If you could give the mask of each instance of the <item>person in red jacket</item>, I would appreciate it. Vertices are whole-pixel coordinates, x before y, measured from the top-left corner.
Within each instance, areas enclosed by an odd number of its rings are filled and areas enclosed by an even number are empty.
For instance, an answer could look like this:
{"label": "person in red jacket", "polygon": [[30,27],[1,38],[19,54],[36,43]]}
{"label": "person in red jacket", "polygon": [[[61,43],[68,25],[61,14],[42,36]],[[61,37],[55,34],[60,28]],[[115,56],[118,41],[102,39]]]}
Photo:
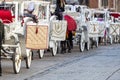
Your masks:
{"label": "person in red jacket", "polygon": [[67,15],[65,15],[64,18],[67,22],[67,39],[66,37],[67,41],[67,45],[68,51],[70,54],[72,47],[73,49],[73,35],[74,31],[76,31],[77,26],[76,22],[71,16]]}

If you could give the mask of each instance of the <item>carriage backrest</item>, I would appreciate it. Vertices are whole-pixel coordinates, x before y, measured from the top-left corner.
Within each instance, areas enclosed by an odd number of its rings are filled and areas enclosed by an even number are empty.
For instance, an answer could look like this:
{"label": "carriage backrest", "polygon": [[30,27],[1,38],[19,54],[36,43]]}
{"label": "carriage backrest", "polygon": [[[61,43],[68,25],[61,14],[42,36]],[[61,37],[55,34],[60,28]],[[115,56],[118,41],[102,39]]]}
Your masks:
{"label": "carriage backrest", "polygon": [[24,9],[27,9],[29,3],[30,5],[31,2],[35,3],[35,8],[33,12],[33,14],[37,16],[39,20],[40,19],[49,19],[49,12],[50,14],[49,10],[49,6],[50,2],[44,1],[23,1],[23,2],[21,6],[21,13],[22,15],[27,12],[24,11]]}
{"label": "carriage backrest", "polygon": [[10,10],[7,10],[4,9],[0,10],[0,19],[2,19],[3,23],[11,23],[12,21],[12,15]]}

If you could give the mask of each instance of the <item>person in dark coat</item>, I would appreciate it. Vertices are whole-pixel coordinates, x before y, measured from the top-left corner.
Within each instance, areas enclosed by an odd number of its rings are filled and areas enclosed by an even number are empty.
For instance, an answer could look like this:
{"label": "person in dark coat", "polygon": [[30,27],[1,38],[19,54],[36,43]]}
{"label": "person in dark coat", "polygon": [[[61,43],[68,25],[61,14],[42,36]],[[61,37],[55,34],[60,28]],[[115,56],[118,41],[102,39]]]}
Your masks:
{"label": "person in dark coat", "polygon": [[65,0],[57,0],[56,3],[55,15],[56,15],[58,20],[62,20],[63,18],[63,14],[62,14],[65,10],[65,2],[66,4]]}

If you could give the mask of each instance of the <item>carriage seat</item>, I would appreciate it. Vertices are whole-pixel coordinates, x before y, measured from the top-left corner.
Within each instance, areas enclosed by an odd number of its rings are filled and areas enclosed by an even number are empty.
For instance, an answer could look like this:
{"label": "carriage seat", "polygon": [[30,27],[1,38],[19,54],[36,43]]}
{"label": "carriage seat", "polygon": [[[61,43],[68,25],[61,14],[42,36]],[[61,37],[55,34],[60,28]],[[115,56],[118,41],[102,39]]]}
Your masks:
{"label": "carriage seat", "polygon": [[2,9],[1,11],[0,9],[0,19],[2,19],[3,23],[11,23],[12,21],[12,15],[10,10],[6,10]]}

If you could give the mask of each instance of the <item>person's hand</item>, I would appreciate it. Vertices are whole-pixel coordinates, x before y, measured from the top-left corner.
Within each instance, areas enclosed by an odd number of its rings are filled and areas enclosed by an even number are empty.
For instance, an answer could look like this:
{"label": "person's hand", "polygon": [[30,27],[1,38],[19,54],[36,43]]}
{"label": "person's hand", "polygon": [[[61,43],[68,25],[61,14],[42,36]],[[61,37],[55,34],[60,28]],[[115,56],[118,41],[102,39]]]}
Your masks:
{"label": "person's hand", "polygon": [[29,11],[26,9],[24,9],[24,11]]}
{"label": "person's hand", "polygon": [[72,31],[72,32],[72,33],[74,37],[76,32],[74,31]]}

